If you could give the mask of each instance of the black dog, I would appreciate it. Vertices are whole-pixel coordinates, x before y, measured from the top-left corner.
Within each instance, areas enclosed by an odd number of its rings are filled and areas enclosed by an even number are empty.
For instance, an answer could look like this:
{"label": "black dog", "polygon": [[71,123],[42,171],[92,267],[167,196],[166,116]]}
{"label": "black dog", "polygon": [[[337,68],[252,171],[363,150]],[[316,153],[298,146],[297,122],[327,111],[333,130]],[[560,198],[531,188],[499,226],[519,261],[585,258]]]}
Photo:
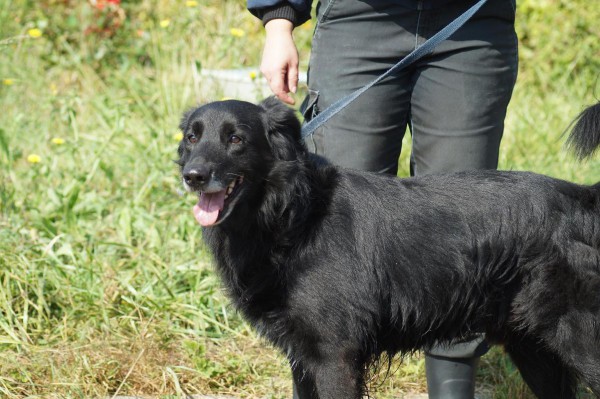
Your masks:
{"label": "black dog", "polygon": [[[383,353],[404,353],[484,332],[492,343],[502,344],[535,394],[541,398],[574,399],[577,379],[582,379],[598,396],[600,392],[600,185],[582,186],[536,174],[521,172],[481,171],[403,179],[337,168],[310,154],[300,140],[300,124],[292,110],[272,98],[257,105],[236,101],[215,102],[186,113],[180,126],[184,134],[179,150],[183,184],[201,197],[193,212],[203,228],[203,237],[216,258],[217,267],[237,308],[261,334],[287,354],[301,398],[358,399],[364,392],[365,366]],[[583,112],[569,140],[581,157],[590,156],[600,143],[600,104]]]}

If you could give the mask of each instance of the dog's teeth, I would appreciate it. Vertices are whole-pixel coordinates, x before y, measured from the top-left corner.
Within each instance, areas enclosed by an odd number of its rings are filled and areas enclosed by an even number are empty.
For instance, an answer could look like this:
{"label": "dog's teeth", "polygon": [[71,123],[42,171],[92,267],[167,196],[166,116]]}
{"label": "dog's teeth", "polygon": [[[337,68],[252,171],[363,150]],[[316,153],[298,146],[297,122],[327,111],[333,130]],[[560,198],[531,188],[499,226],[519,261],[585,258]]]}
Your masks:
{"label": "dog's teeth", "polygon": [[227,188],[226,195],[227,196],[232,192],[233,188],[231,185]]}

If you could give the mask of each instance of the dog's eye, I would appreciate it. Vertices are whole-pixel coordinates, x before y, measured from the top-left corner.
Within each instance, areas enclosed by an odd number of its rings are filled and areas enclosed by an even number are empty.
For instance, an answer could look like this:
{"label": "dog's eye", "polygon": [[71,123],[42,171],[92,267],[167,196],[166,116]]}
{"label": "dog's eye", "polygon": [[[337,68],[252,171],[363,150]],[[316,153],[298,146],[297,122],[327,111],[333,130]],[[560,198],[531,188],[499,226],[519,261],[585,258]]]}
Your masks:
{"label": "dog's eye", "polygon": [[187,138],[190,143],[194,144],[198,141],[198,137],[195,134],[191,133],[192,134],[188,134]]}
{"label": "dog's eye", "polygon": [[231,135],[229,139],[229,142],[233,144],[237,144],[241,143],[242,139],[239,136],[235,135]]}

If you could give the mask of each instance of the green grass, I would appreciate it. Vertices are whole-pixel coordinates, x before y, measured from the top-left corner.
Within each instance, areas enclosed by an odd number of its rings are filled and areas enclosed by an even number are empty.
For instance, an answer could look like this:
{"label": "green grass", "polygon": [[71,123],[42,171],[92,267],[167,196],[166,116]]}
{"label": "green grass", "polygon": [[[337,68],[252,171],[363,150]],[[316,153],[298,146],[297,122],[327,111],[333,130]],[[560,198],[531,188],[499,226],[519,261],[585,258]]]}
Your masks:
{"label": "green grass", "polygon": [[[27,1],[4,0],[0,10],[0,397],[99,397],[112,394],[179,395],[186,393],[225,393],[248,397],[290,397],[289,377],[285,360],[255,335],[229,305],[216,278],[190,210],[195,199],[182,195],[175,165],[177,124],[183,109],[221,96],[208,93],[199,73],[202,68],[254,67],[259,64],[263,27],[244,10],[242,1],[200,1],[194,8],[164,0],[125,2],[120,10],[95,11],[87,2],[61,0]],[[509,111],[501,156],[501,169],[530,170],[582,183],[600,181],[600,163],[598,159],[579,165],[564,151],[562,133],[581,110],[599,96],[600,46],[598,24],[600,10],[589,1],[521,0],[518,25],[521,42],[521,71]],[[479,382],[497,398],[526,398],[525,389],[515,369],[498,349],[484,359]],[[394,377],[378,376],[373,384],[377,397],[386,398],[424,389],[423,361],[418,357],[393,364]],[[306,66],[311,27],[297,29],[303,62]],[[406,175],[408,151],[404,151],[401,174]],[[29,37],[28,29],[41,29],[40,38]],[[232,36],[230,28],[243,29],[244,37]],[[38,154],[40,163],[29,163],[28,156]],[[64,144],[54,144],[52,138],[63,138]]]}

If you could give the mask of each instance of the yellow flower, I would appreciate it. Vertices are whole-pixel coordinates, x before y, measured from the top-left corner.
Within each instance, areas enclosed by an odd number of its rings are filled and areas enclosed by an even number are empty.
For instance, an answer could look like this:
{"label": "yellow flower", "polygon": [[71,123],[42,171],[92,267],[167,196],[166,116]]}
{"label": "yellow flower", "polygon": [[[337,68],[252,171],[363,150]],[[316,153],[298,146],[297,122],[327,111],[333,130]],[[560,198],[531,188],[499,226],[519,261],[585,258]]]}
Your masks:
{"label": "yellow flower", "polygon": [[172,136],[175,141],[181,141],[183,138],[183,133],[179,132],[177,133],[176,133]]}
{"label": "yellow flower", "polygon": [[257,74],[256,71],[250,71],[249,76],[252,80],[254,80],[257,78]]}
{"label": "yellow flower", "polygon": [[235,37],[241,38],[241,37],[245,36],[245,31],[241,29],[237,28],[231,28],[230,30],[230,34]]}
{"label": "yellow flower", "polygon": [[29,154],[27,158],[27,162],[31,163],[32,164],[36,164],[41,162],[41,158],[39,155],[35,154]]}
{"label": "yellow flower", "polygon": [[51,142],[56,145],[61,145],[65,143],[65,140],[59,137],[56,137],[52,138]]}
{"label": "yellow flower", "polygon": [[185,1],[187,2],[185,3],[187,7],[196,7],[198,4],[198,2],[193,0],[187,0],[189,1]]}
{"label": "yellow flower", "polygon": [[14,80],[13,79],[5,78],[7,79],[3,79],[2,84],[8,86],[12,85],[14,84]]}
{"label": "yellow flower", "polygon": [[56,95],[58,94],[58,89],[56,84],[55,83],[51,83],[49,87],[51,94],[55,96]]}
{"label": "yellow flower", "polygon": [[32,28],[27,31],[28,35],[33,38],[38,38],[42,36],[42,32],[41,30],[36,28]]}
{"label": "yellow flower", "polygon": [[163,19],[165,20],[161,20],[159,24],[160,24],[160,27],[165,28],[169,26],[171,22],[170,19]]}
{"label": "yellow flower", "polygon": [[301,29],[306,30],[312,30],[313,27],[312,20],[307,20],[305,23],[300,26]]}

